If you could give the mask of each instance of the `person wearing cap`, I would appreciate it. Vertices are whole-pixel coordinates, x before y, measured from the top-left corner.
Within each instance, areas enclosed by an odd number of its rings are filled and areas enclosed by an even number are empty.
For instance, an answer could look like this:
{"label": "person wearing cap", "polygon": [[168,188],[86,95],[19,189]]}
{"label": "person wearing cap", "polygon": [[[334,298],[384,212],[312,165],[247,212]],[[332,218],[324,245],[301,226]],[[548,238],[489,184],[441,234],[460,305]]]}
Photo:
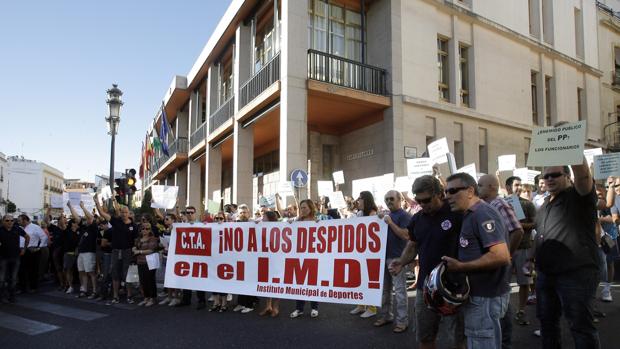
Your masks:
{"label": "person wearing cap", "polygon": [[446,263],[448,272],[462,272],[468,275],[470,287],[470,302],[462,307],[464,319],[464,332],[467,339],[467,347],[476,349],[497,348],[502,347],[502,332],[500,320],[505,314],[508,306],[510,291],[508,278],[510,262],[510,253],[508,247],[508,232],[498,211],[479,197],[477,182],[471,175],[463,173],[457,173],[448,177],[445,192],[452,211],[464,213],[463,221],[459,237],[458,259],[448,256],[441,257]]}

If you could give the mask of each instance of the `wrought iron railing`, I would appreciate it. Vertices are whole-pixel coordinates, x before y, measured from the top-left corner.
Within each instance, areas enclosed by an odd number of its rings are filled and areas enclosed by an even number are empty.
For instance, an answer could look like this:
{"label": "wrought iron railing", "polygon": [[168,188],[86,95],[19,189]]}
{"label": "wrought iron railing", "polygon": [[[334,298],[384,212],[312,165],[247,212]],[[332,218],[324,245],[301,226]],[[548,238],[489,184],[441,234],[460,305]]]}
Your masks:
{"label": "wrought iron railing", "polygon": [[242,108],[254,99],[274,83],[280,79],[280,53],[278,53],[267,63],[251,78],[242,85],[239,90],[239,108]]}
{"label": "wrought iron railing", "polygon": [[209,132],[212,132],[231,118],[232,118],[235,112],[234,109],[234,101],[235,97],[234,95],[226,101],[210,116],[209,124]]}
{"label": "wrought iron railing", "polygon": [[186,137],[180,137],[173,142],[172,142],[168,148],[169,155],[164,154],[163,151],[160,154],[159,158],[157,162],[157,166],[160,167],[166,163],[169,159],[171,157],[176,154],[182,153],[187,154],[188,150],[188,141]]}
{"label": "wrought iron railing", "polygon": [[316,50],[310,49],[308,52],[308,78],[341,86],[355,89],[379,95],[387,95],[386,70],[359,62]]}
{"label": "wrought iron railing", "polygon": [[196,146],[202,141],[206,139],[206,128],[207,124],[208,123],[204,122],[191,134],[190,139],[190,148],[194,148]]}

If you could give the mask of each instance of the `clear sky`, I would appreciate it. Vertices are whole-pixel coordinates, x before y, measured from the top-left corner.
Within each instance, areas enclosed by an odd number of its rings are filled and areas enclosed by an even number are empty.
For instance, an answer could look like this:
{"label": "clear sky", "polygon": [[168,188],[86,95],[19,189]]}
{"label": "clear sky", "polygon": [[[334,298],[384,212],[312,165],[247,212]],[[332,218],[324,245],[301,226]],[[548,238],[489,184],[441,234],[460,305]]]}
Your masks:
{"label": "clear sky", "polygon": [[174,75],[187,75],[229,4],[231,0],[113,0],[101,1],[67,0],[48,1],[22,0],[3,2],[0,14],[0,151],[7,155],[22,155],[27,158],[44,162],[62,171],[66,178],[79,178],[93,182],[95,174],[109,174],[110,139],[104,119],[107,115],[106,91],[115,82],[124,93],[120,127],[117,137],[115,171],[122,171],[128,167],[138,170],[141,144],[147,128],[157,111]]}

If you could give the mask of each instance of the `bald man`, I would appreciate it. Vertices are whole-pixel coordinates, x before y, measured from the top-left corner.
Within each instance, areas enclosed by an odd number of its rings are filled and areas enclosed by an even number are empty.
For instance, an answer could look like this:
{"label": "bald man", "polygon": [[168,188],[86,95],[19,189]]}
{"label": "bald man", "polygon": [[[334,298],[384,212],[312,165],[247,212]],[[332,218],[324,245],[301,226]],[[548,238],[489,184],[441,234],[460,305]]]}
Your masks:
{"label": "bald man", "polygon": [[[481,177],[478,182],[480,197],[482,199],[496,209],[500,214],[509,234],[509,248],[511,257],[519,245],[524,233],[523,229],[511,205],[498,195],[500,183],[497,176],[488,174]],[[500,322],[502,330],[502,348],[511,348],[512,322],[512,309],[509,303],[505,316],[501,318]],[[520,321],[525,321],[523,313]],[[509,279],[511,274],[508,274]]]}

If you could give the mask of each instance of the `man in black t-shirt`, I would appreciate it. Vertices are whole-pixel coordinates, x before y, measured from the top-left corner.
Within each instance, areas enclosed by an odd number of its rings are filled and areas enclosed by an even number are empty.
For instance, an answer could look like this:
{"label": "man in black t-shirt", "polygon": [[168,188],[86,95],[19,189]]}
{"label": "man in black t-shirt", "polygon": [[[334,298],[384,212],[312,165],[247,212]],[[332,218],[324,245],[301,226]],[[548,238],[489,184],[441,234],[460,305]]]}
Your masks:
{"label": "man in black t-shirt", "polygon": [[3,217],[0,229],[0,302],[4,303],[5,299],[5,286],[8,293],[8,300],[11,304],[15,302],[15,289],[20,261],[20,255],[25,252],[20,246],[20,236],[26,240],[24,246],[29,246],[30,238],[25,231],[14,223],[15,220],[12,215],[7,214]]}
{"label": "man in black t-shirt", "polygon": [[[81,225],[78,237],[78,243],[77,250],[78,254],[77,259],[77,267],[80,279],[80,292],[78,296],[79,298],[88,296],[89,300],[97,297],[96,253],[96,249],[98,230],[97,224],[94,219],[94,218],[85,207],[83,202],[79,202],[86,218],[86,224]],[[89,278],[91,280],[93,293],[89,296],[87,294]],[[70,206],[71,211],[75,218],[77,215],[74,209]]]}
{"label": "man in black t-shirt", "polygon": [[[415,200],[423,209],[413,216],[407,229],[410,240],[400,258],[392,262],[389,267],[391,273],[397,273],[406,265],[413,261],[418,253],[420,268],[417,281],[415,305],[415,317],[416,339],[419,344],[420,348],[434,348],[439,326],[442,316],[426,306],[424,302],[423,291],[426,276],[440,263],[442,256],[457,256],[458,238],[462,221],[462,214],[452,212],[448,203],[443,200],[443,192],[440,181],[436,178],[428,175],[417,178],[413,185],[412,191],[415,195]],[[449,329],[448,333],[450,345],[455,348],[461,346],[464,338],[462,313],[454,316],[443,317],[443,321]]]}
{"label": "man in black t-shirt", "polygon": [[535,238],[537,278],[536,283],[537,305],[537,315],[541,323],[542,345],[546,348],[556,348],[561,346],[560,318],[563,313],[569,324],[576,348],[600,348],[598,331],[594,324],[592,315],[595,293],[599,282],[598,253],[596,230],[597,213],[596,209],[597,197],[592,177],[585,159],[582,164],[571,166],[574,174],[574,185],[571,185],[569,166],[546,167],[542,175],[550,195],[546,198],[537,215],[536,220],[537,233]]}

